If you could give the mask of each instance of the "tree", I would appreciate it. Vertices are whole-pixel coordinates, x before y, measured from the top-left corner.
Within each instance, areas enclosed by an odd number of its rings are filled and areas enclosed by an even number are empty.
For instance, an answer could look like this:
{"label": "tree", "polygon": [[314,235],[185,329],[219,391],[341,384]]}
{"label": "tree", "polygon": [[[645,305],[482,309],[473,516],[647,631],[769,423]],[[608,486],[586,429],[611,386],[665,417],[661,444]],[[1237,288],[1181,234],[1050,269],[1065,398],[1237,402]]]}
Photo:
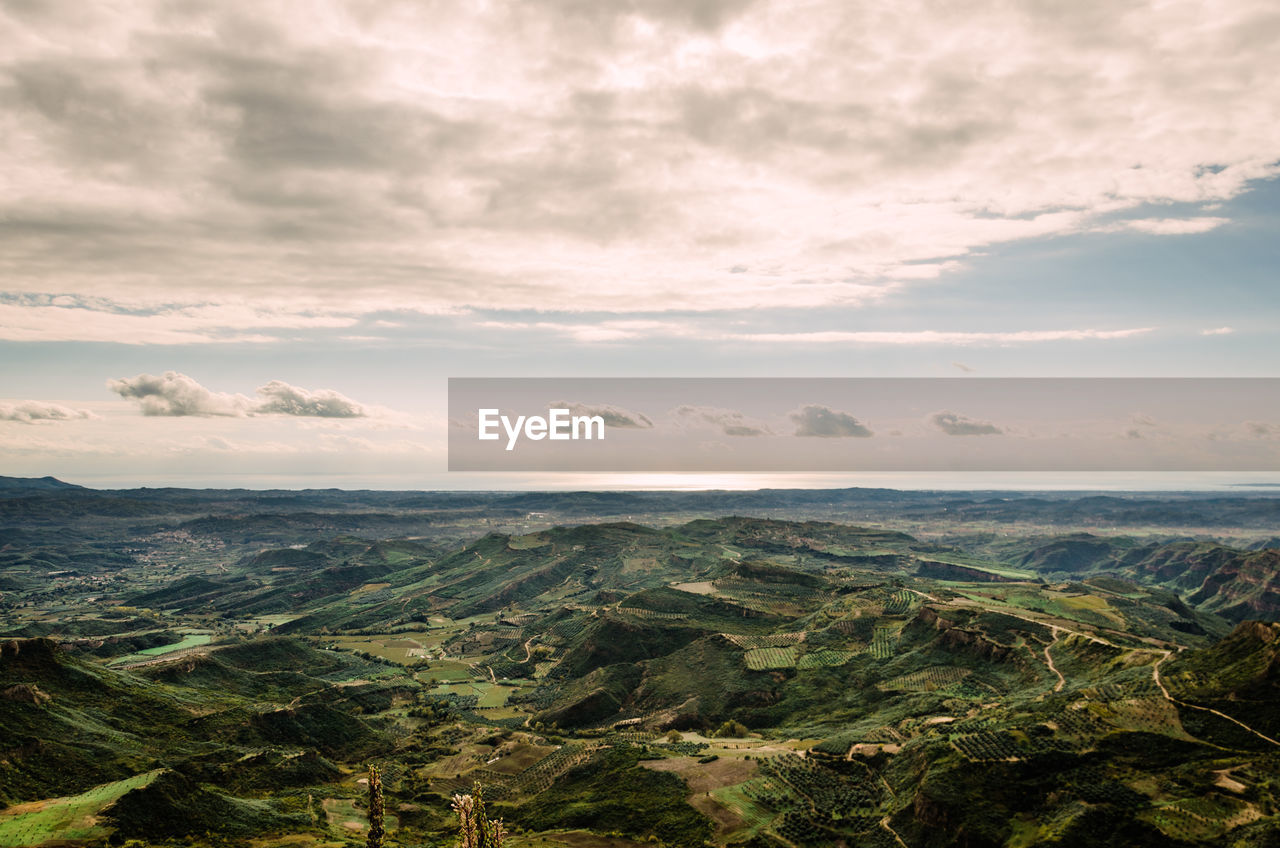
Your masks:
{"label": "tree", "polygon": [[711,735],[717,738],[739,738],[747,736],[749,732],[748,728],[740,722],[731,719],[726,721],[715,731]]}
{"label": "tree", "polygon": [[378,766],[370,766],[368,775],[369,795],[369,808],[368,812],[369,828],[366,848],[382,848],[385,834],[384,825],[384,802],[380,772]]}

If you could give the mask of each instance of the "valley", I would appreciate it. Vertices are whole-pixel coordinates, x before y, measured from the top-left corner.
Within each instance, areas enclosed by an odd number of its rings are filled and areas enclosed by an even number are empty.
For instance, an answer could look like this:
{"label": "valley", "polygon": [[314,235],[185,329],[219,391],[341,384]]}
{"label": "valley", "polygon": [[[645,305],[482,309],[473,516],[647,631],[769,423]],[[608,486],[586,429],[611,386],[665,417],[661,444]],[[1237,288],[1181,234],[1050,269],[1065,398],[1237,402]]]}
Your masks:
{"label": "valley", "polygon": [[571,493],[243,492],[168,490],[104,491],[5,487],[0,505],[0,785],[0,846],[137,845],[363,846],[368,826],[367,767],[382,769],[389,846],[453,845],[457,834],[449,799],[481,786],[491,814],[505,819],[511,846],[800,846],[1267,845],[1280,837],[1280,549],[1280,500],[1266,496],[880,492]]}

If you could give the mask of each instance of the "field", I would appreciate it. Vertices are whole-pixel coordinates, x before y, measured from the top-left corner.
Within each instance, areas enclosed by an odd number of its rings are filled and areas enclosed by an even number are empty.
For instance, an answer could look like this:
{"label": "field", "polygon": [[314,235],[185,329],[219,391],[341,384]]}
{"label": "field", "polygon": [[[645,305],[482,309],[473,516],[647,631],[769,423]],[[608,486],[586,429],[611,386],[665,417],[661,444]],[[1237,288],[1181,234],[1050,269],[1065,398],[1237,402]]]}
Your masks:
{"label": "field", "polygon": [[186,632],[180,641],[143,650],[113,660],[113,664],[128,664],[141,662],[175,652],[201,647],[210,643],[214,636],[207,632]]}
{"label": "field", "polygon": [[25,848],[53,841],[87,839],[105,834],[106,830],[94,819],[101,810],[131,790],[148,785],[161,772],[154,770],[123,780],[101,785],[75,796],[16,805],[0,811],[0,848]]}
{"label": "field", "polygon": [[897,690],[923,692],[931,692],[946,688],[960,682],[972,672],[970,670],[951,666],[930,668],[900,676],[878,684],[879,688],[885,691]]}
{"label": "field", "polygon": [[766,647],[748,650],[745,654],[745,661],[748,668],[754,670],[764,670],[795,667],[798,649],[791,647]]}

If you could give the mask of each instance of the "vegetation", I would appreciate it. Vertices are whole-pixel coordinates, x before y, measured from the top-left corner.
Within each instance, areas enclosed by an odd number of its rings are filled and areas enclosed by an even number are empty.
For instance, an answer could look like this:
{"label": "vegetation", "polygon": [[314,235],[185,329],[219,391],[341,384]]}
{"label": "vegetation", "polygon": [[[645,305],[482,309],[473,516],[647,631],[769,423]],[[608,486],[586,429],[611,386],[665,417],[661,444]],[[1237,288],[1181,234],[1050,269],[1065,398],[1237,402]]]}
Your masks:
{"label": "vegetation", "polygon": [[367,777],[368,783],[368,818],[369,824],[366,844],[366,848],[382,848],[385,835],[384,823],[385,811],[381,775],[380,769],[376,766],[370,766]]}
{"label": "vegetation", "polygon": [[[1003,498],[869,492],[592,495],[356,493],[100,493],[55,488],[0,496],[0,741],[0,847],[57,844],[404,846],[568,843],[620,847],[628,840],[680,845],[807,845],[1264,844],[1275,835],[1280,639],[1271,556],[1275,499]],[[796,519],[700,518],[701,512],[767,512]],[[1104,537],[1075,532],[1102,519],[1131,524]],[[854,510],[893,529],[830,523]],[[652,518],[653,527],[600,516]],[[1189,539],[1209,526],[1222,538]]]}

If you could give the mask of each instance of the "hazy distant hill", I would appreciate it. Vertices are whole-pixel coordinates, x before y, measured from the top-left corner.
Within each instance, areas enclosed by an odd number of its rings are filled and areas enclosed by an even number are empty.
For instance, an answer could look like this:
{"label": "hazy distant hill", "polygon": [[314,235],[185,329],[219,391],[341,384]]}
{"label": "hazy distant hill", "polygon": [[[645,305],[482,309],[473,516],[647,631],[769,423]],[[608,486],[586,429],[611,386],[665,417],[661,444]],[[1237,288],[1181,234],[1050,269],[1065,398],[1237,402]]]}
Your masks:
{"label": "hazy distant hill", "polygon": [[36,478],[27,478],[0,476],[0,492],[8,492],[16,490],[23,491],[86,489],[85,487],[65,482],[51,476]]}

